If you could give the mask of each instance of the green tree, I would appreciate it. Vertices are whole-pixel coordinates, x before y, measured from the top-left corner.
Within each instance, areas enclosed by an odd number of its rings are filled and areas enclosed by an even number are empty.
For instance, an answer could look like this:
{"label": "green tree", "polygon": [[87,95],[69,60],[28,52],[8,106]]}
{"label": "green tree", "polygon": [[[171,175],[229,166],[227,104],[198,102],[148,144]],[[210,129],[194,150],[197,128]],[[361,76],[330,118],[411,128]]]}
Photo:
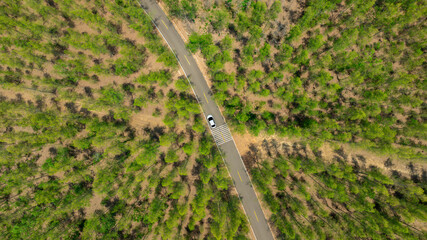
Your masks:
{"label": "green tree", "polygon": [[209,138],[205,137],[204,137],[200,139],[199,146],[199,153],[202,155],[206,156],[210,153],[212,146],[212,144]]}
{"label": "green tree", "polygon": [[189,90],[190,86],[187,80],[182,78],[180,78],[175,82],[175,86],[179,92],[180,91],[185,92]]}
{"label": "green tree", "polygon": [[205,168],[201,171],[200,176],[201,181],[202,179],[203,184],[208,184],[211,178],[211,174],[207,168]]}
{"label": "green tree", "polygon": [[229,21],[229,15],[227,11],[223,9],[217,9],[212,12],[211,20],[210,21],[212,26],[215,31],[222,31],[227,25]]}
{"label": "green tree", "polygon": [[265,21],[265,15],[267,12],[267,7],[265,3],[263,2],[253,2],[255,3],[251,4],[252,8],[251,15],[251,19],[252,23],[258,26],[261,26]]}
{"label": "green tree", "polygon": [[316,51],[321,48],[324,44],[323,36],[320,34],[319,34],[314,37],[309,39],[308,46],[309,47],[311,51]]}
{"label": "green tree", "polygon": [[195,121],[195,122],[192,127],[193,130],[199,133],[201,133],[205,131],[206,129],[204,125],[201,121],[201,120],[197,118]]}
{"label": "green tree", "polygon": [[147,213],[147,214],[144,215],[143,219],[144,223],[151,225],[152,225],[160,220],[163,215],[164,217],[164,211],[166,210],[167,206],[163,199],[157,198],[155,198],[149,206]]}
{"label": "green tree", "polygon": [[231,50],[232,48],[233,42],[233,38],[228,35],[226,35],[221,41],[220,46],[221,50]]}
{"label": "green tree", "polygon": [[175,169],[173,170],[166,175],[162,180],[162,185],[163,187],[167,187],[171,185],[172,184],[174,179],[178,174],[177,169]]}
{"label": "green tree", "polygon": [[182,10],[183,15],[187,18],[193,20],[196,18],[198,9],[197,2],[198,1],[192,0],[181,0]]}
{"label": "green tree", "polygon": [[123,93],[120,92],[111,87],[107,87],[109,88],[102,89],[101,92],[102,96],[100,97],[98,101],[103,105],[112,106],[116,105],[120,105],[123,103],[124,97]]}
{"label": "green tree", "polygon": [[269,19],[274,20],[276,20],[278,16],[282,9],[281,2],[279,1],[275,1],[270,7],[267,14]]}
{"label": "green tree", "polygon": [[53,181],[44,182],[40,183],[37,187],[37,189],[35,192],[35,197],[34,197],[37,204],[47,204],[52,203],[59,200],[61,187],[58,181],[53,180]]}
{"label": "green tree", "polygon": [[236,21],[239,32],[243,33],[247,31],[250,28],[251,24],[249,19],[246,13],[244,12],[238,12]]}
{"label": "green tree", "polygon": [[292,56],[293,48],[289,45],[285,43],[281,45],[279,51],[275,56],[275,60],[278,62],[283,62],[288,59]]}
{"label": "green tree", "polygon": [[191,155],[193,154],[194,150],[194,145],[192,141],[189,142],[185,144],[184,143],[183,149],[184,153],[185,153],[190,156]]}
{"label": "green tree", "polygon": [[165,162],[168,163],[173,163],[177,161],[178,161],[179,157],[176,152],[176,149],[170,148],[167,153],[165,157]]}
{"label": "green tree", "polygon": [[263,62],[270,57],[270,51],[271,47],[268,43],[264,43],[264,45],[260,50],[259,55],[259,59],[262,63]]}
{"label": "green tree", "polygon": [[181,182],[175,182],[173,186],[171,195],[170,196],[171,199],[178,199],[185,194],[185,189],[186,191],[185,185]]}
{"label": "green tree", "polygon": [[255,53],[255,46],[251,45],[247,45],[243,47],[243,56],[242,60],[245,64],[250,66],[251,65],[255,62],[254,61],[253,57]]}
{"label": "green tree", "polygon": [[173,132],[168,132],[170,133],[166,133],[161,136],[160,136],[159,140],[159,144],[162,146],[168,147],[177,140],[177,134]]}
{"label": "green tree", "polygon": [[303,50],[297,55],[296,55],[292,62],[296,64],[303,65],[308,65],[310,59],[309,59],[308,55],[309,55],[307,50]]}
{"label": "green tree", "polygon": [[152,141],[148,141],[143,144],[143,149],[141,153],[137,156],[135,160],[138,164],[149,165],[153,163],[156,160],[159,146],[158,143],[150,142]]}
{"label": "green tree", "polygon": [[292,42],[298,40],[302,33],[299,25],[295,25],[295,26],[291,28],[286,39],[287,41]]}

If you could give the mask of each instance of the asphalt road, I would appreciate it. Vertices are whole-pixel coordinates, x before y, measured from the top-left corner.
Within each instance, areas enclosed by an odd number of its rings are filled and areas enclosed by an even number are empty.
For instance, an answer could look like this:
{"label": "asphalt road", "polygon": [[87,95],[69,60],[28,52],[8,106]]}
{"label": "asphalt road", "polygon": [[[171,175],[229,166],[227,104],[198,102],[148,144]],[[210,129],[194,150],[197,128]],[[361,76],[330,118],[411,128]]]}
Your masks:
{"label": "asphalt road", "polygon": [[248,218],[254,234],[257,240],[267,240],[274,239],[273,236],[254,190],[248,174],[242,160],[234,141],[222,115],[220,110],[214,100],[209,87],[195,60],[192,55],[186,48],[184,42],[179,34],[155,0],[141,0],[140,4],[151,18],[166,41],[175,54],[184,72],[189,80],[205,116],[209,115],[213,115],[217,127],[211,130],[216,143],[223,154],[223,157],[232,179],[243,204],[243,207]]}

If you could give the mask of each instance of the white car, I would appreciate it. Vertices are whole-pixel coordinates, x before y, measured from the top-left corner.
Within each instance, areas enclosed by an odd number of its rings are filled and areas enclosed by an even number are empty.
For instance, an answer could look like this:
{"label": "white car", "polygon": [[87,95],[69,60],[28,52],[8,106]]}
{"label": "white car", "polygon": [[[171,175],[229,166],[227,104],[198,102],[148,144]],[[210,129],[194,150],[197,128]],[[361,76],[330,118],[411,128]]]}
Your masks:
{"label": "white car", "polygon": [[208,115],[207,118],[208,121],[211,127],[211,128],[215,128],[216,126],[212,115]]}

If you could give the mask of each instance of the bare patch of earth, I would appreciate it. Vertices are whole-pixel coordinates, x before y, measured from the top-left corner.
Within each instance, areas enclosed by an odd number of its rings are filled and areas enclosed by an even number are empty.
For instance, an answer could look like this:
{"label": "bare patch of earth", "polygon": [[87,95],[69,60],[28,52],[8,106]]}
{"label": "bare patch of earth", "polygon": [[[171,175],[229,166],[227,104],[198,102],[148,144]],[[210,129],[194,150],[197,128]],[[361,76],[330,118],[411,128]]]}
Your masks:
{"label": "bare patch of earth", "polygon": [[[383,170],[383,172],[389,175],[393,174],[393,171],[396,171],[403,176],[410,178],[414,176],[414,174],[421,175],[423,171],[427,171],[427,162],[423,161],[416,161],[410,162],[409,160],[397,159],[393,156],[389,155],[379,155],[367,150],[351,146],[348,144],[340,144],[339,146],[343,150],[337,150],[337,146],[333,146],[328,143],[324,143],[320,150],[322,159],[327,162],[332,163],[338,159],[344,160],[353,165],[357,164],[359,167],[364,168],[376,167]],[[300,144],[302,140],[292,138],[261,135],[256,137],[246,133],[242,135],[233,132],[233,137],[236,143],[237,148],[242,155],[243,156],[247,154],[253,154],[250,146],[255,146],[258,148],[265,139],[269,142],[275,141],[280,148],[282,148],[284,144],[290,147]],[[314,158],[314,155],[308,146],[304,146],[307,148],[307,154]],[[342,154],[337,153],[342,151]]]}
{"label": "bare patch of earth", "polygon": [[106,211],[106,208],[101,204],[102,200],[105,197],[101,194],[96,192],[94,192],[92,197],[89,203],[89,206],[85,208],[85,210],[86,214],[90,216],[97,210],[102,210],[103,212]]}

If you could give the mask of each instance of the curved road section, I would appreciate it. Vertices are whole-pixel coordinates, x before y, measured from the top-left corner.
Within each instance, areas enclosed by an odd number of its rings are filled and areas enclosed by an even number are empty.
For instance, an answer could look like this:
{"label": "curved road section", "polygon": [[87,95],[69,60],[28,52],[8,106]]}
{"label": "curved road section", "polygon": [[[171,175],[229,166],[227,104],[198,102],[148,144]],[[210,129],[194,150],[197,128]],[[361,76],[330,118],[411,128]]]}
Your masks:
{"label": "curved road section", "polygon": [[144,0],[139,2],[141,6],[151,18],[167,43],[174,53],[192,87],[198,101],[201,106],[205,116],[212,115],[215,120],[216,127],[211,130],[212,134],[217,145],[221,151],[225,162],[243,205],[244,210],[247,216],[256,239],[259,240],[270,240],[274,239],[250,180],[249,176],[231,134],[219,109],[212,97],[212,94],[208,86],[204,77],[191,53],[187,50],[184,42],[171,22],[159,6],[155,0]]}

